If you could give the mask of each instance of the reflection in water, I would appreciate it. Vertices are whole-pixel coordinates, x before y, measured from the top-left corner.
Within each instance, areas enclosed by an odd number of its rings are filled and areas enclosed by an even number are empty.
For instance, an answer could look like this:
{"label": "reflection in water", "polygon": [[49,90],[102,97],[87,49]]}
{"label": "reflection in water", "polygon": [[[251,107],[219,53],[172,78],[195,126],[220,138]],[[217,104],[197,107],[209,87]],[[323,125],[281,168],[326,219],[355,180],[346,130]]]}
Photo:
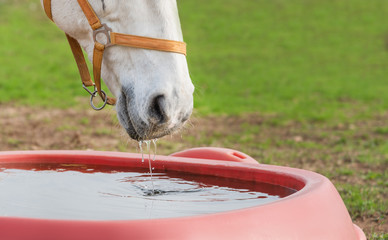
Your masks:
{"label": "reflection in water", "polygon": [[14,165],[0,166],[0,216],[12,216],[57,219],[80,219],[107,220],[160,218],[186,216],[213,213],[249,207],[267,203],[292,194],[295,190],[269,184],[241,181],[230,179],[180,173],[153,173],[153,185],[150,184],[150,173],[145,173],[135,169],[118,168],[77,164],[36,164],[27,166]]}

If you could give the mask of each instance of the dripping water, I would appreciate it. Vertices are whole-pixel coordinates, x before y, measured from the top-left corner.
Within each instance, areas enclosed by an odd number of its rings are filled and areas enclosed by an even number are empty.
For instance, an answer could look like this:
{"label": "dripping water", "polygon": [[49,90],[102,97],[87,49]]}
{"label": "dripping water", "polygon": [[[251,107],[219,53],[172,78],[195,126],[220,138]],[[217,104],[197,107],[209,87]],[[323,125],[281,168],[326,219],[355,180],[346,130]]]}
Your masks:
{"label": "dripping water", "polygon": [[142,163],[144,163],[144,159],[143,148],[142,147],[143,141],[140,141],[138,142],[140,151],[142,156]]}
{"label": "dripping water", "polygon": [[153,175],[151,162],[151,158],[150,145],[151,141],[149,140],[145,141],[145,142],[147,146],[148,156],[149,169],[150,173],[150,179],[152,186],[152,190],[151,195],[154,195],[155,191],[154,185],[153,182]]}
{"label": "dripping water", "polygon": [[155,161],[156,157],[157,144],[156,146],[157,139],[154,139],[150,140],[140,141],[138,142],[140,151],[142,156],[142,163],[144,163],[144,156],[143,143],[145,143],[147,149],[146,150],[148,153],[148,162],[149,166],[150,180],[152,186],[152,190],[146,195],[153,195],[156,193],[155,190],[153,179],[153,168],[151,162],[151,142],[153,143],[154,147],[153,156],[152,161]]}
{"label": "dripping water", "polygon": [[152,142],[154,146],[154,154],[153,161],[155,161],[157,149],[157,144],[155,143],[159,140],[157,139],[152,139]]}

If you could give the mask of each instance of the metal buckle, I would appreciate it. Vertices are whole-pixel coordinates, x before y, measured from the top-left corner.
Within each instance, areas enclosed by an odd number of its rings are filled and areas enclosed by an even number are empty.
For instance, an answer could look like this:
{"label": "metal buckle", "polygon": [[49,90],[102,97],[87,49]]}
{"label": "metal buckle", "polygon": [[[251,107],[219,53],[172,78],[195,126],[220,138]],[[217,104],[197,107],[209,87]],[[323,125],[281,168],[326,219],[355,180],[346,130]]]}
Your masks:
{"label": "metal buckle", "polygon": [[[93,36],[94,42],[97,42],[105,46],[106,47],[108,47],[112,45],[111,42],[110,33],[113,30],[104,23],[101,27],[93,31]],[[105,44],[98,41],[97,40],[97,35],[99,34],[104,34],[106,38],[106,42]]]}

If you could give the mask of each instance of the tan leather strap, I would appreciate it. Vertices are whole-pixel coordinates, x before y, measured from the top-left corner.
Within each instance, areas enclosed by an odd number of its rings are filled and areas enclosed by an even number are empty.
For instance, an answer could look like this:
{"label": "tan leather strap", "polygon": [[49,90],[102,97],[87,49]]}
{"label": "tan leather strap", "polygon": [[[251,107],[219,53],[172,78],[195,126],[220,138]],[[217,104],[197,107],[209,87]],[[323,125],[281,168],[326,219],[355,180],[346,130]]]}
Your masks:
{"label": "tan leather strap", "polygon": [[[105,47],[101,50],[101,48],[98,49],[94,48],[93,59],[93,72],[95,84],[91,79],[88,67],[84,57],[82,49],[79,44],[77,40],[66,34],[67,39],[71,48],[74,58],[76,62],[83,85],[85,87],[95,86],[100,97],[105,101],[105,96],[107,99],[106,103],[112,105],[116,103],[116,98],[111,98],[102,93],[101,86],[101,68],[104,49]],[[98,18],[91,7],[88,1],[82,0],[77,0],[80,6],[88,20],[89,23],[93,30],[100,28],[102,26]],[[53,21],[52,13],[51,8],[51,0],[44,0],[43,3],[45,12],[49,18]],[[94,92],[87,91],[92,94]]]}
{"label": "tan leather strap", "polygon": [[51,4],[51,0],[44,0],[43,3],[44,9],[49,19],[53,21],[52,12]]}
{"label": "tan leather strap", "polygon": [[68,40],[70,46],[75,60],[77,64],[83,85],[87,87],[95,85],[91,79],[88,67],[85,60],[82,49],[79,44],[77,40],[73,38],[66,34],[66,36]]}
{"label": "tan leather strap", "polygon": [[88,21],[93,30],[95,30],[101,27],[102,26],[100,21],[93,9],[88,1],[89,0],[77,0]]}
{"label": "tan leather strap", "polygon": [[[105,48],[105,45],[97,42],[95,38],[95,43],[93,53],[93,73],[95,86],[98,94],[101,98],[105,102],[110,105],[114,105],[117,99],[109,97],[102,91],[101,86],[101,72],[103,56]],[[101,23],[95,12],[88,1],[89,0],[77,0],[89,23],[94,32],[98,29],[102,27]]]}
{"label": "tan leather strap", "polygon": [[186,55],[186,43],[172,40],[160,39],[125,34],[110,32],[111,42],[112,45],[118,45],[138,48],[163,51],[172,52],[178,53]]}
{"label": "tan leather strap", "polygon": [[[81,78],[84,88],[90,86],[94,86],[100,97],[108,104],[115,105],[116,99],[108,97],[101,89],[101,67],[105,48],[114,45],[118,45],[138,48],[170,52],[186,55],[186,43],[178,41],[154,38],[118,33],[112,32],[110,28],[106,24],[102,24],[88,1],[89,0],[77,0],[89,23],[89,24],[93,30],[93,35],[95,43],[93,54],[93,66],[94,84],[91,79],[89,71],[81,48],[77,40],[71,37],[66,34],[68,40],[79,70]],[[53,21],[51,6],[51,0],[43,0],[44,9],[48,17]],[[101,33],[105,35],[108,41],[105,45],[96,41],[96,35]],[[87,90],[92,95],[91,102],[96,94]],[[96,109],[93,105],[92,101],[91,103],[93,108]],[[102,109],[102,107],[97,109]]]}
{"label": "tan leather strap", "polygon": [[116,103],[116,99],[112,98],[109,97],[102,93],[101,88],[101,80],[100,82],[101,76],[101,68],[104,50],[105,50],[105,46],[104,45],[97,42],[96,42],[94,47],[93,56],[93,72],[95,85],[98,93],[101,98],[101,99],[105,100],[105,97],[107,97],[107,103],[111,105],[113,105]]}

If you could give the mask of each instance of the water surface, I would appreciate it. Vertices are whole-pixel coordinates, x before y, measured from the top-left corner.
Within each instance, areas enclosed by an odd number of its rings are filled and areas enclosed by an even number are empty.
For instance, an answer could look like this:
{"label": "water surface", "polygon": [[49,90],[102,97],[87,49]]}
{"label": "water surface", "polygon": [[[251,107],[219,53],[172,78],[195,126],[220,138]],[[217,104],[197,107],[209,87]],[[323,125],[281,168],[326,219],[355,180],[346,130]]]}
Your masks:
{"label": "water surface", "polygon": [[153,172],[153,179],[154,191],[148,174],[140,169],[133,169],[75,164],[57,164],[9,165],[0,164],[0,216],[24,217],[54,219],[110,220],[148,219],[187,216],[220,212],[259,205],[278,200],[295,192],[294,190],[269,184],[249,182],[223,178],[195,175],[175,172],[171,173]]}

